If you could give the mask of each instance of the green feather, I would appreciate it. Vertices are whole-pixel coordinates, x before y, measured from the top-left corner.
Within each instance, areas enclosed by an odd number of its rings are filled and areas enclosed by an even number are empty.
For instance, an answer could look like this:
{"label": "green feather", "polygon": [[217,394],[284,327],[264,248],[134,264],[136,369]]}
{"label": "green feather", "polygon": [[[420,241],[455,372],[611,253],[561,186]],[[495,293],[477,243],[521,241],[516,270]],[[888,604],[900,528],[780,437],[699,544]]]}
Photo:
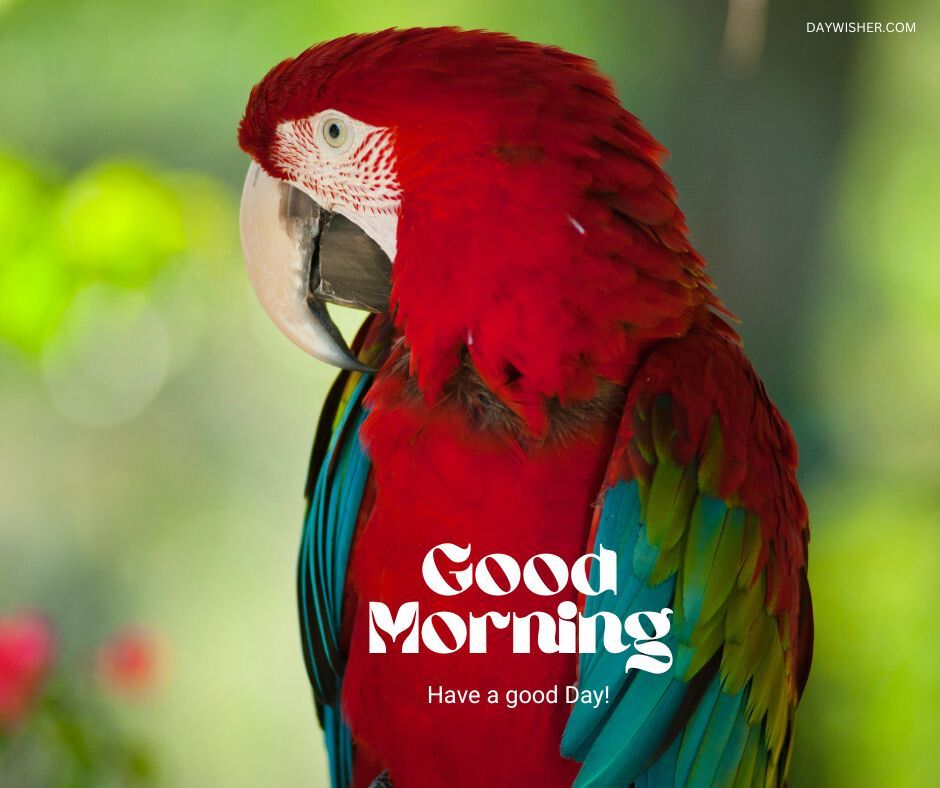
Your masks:
{"label": "green feather", "polygon": [[771,697],[766,724],[767,739],[774,744],[774,755],[778,756],[785,739],[790,715],[788,696],[786,685],[778,683]]}
{"label": "green feather", "polygon": [[633,422],[634,438],[635,443],[640,454],[647,463],[651,464],[655,464],[655,451],[650,424],[643,411],[637,411],[634,416]]}
{"label": "green feather", "polygon": [[690,680],[714,655],[725,640],[724,622],[717,618],[708,625],[697,627],[693,633],[692,644],[694,651],[691,663],[684,676],[685,680]]}
{"label": "green feather", "polygon": [[685,468],[670,512],[668,526],[661,545],[665,549],[671,549],[679,544],[686,533],[691,514],[698,495],[698,491],[696,483],[696,474],[694,468]]}
{"label": "green feather", "polygon": [[664,459],[656,466],[649,492],[645,514],[648,536],[651,543],[658,545],[662,544],[663,538],[669,529],[671,521],[671,513],[685,472],[684,468],[675,464],[671,460]]}
{"label": "green feather", "polygon": [[772,632],[776,625],[768,615],[762,614],[756,617],[749,628],[745,642],[741,646],[732,641],[727,642],[723,654],[721,671],[725,679],[725,688],[730,692],[737,692],[756,671],[770,642]]}
{"label": "green feather", "polygon": [[732,788],[750,788],[754,785],[764,783],[762,778],[759,783],[754,779],[757,761],[763,747],[761,739],[760,726],[751,726],[748,734],[743,753]]}
{"label": "green feather", "polygon": [[768,617],[764,617],[770,626],[765,626],[762,634],[766,641],[761,658],[754,673],[750,694],[748,700],[748,709],[752,719],[756,719],[763,716],[766,712],[771,699],[771,695],[775,688],[779,689],[779,682],[784,673],[783,656],[775,621]]}
{"label": "green feather", "polygon": [[680,555],[680,551],[678,548],[661,552],[651,573],[648,580],[649,585],[655,586],[677,572]]}
{"label": "green feather", "polygon": [[739,574],[741,563],[741,553],[745,519],[743,509],[730,509],[726,515],[720,538],[708,576],[707,585],[700,615],[703,621],[711,618],[725,602]]}
{"label": "green feather", "polygon": [[759,517],[747,511],[745,518],[744,531],[744,539],[742,547],[742,564],[738,581],[739,588],[746,589],[751,587],[760,552],[762,541]]}
{"label": "green feather", "polygon": [[660,461],[671,458],[672,454],[671,447],[674,434],[674,423],[672,413],[672,405],[669,397],[658,397],[653,404],[652,413],[652,432],[655,451]]}
{"label": "green feather", "polygon": [[720,487],[721,471],[724,455],[723,440],[719,422],[717,417],[713,417],[703,446],[703,451],[699,462],[697,483],[700,489],[716,496]]}
{"label": "green feather", "polygon": [[727,509],[723,501],[701,494],[697,499],[691,515],[682,572],[684,597],[683,604],[686,615],[690,622],[697,622],[699,619],[709,574],[715,552],[720,540]]}
{"label": "green feather", "polygon": [[760,575],[754,584],[744,591],[737,591],[730,600],[726,620],[726,627],[727,639],[731,642],[742,646],[755,619],[764,609],[765,585],[764,575]]}

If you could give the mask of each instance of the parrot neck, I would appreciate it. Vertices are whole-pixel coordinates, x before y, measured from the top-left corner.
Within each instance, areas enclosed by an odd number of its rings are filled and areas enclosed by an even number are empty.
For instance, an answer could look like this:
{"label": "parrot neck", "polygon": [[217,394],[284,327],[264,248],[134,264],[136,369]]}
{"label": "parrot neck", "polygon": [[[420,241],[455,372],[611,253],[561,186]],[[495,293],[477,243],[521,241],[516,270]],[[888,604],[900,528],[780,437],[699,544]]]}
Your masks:
{"label": "parrot neck", "polygon": [[468,349],[459,352],[459,361],[453,373],[445,382],[436,401],[431,401],[420,387],[419,378],[414,372],[414,358],[399,334],[394,342],[387,361],[383,366],[376,386],[387,400],[414,403],[424,407],[445,403],[456,408],[468,429],[499,436],[523,447],[555,445],[585,437],[619,419],[626,397],[626,387],[619,383],[598,378],[591,394],[563,404],[557,397],[545,397],[537,392],[529,392],[515,382],[496,390],[481,376]]}
{"label": "parrot neck", "polygon": [[554,390],[545,388],[502,359],[511,356],[511,348],[492,344],[497,362],[483,350],[478,340],[451,346],[423,347],[417,353],[400,330],[393,328],[389,353],[375,384],[385,402],[401,401],[416,402],[429,409],[443,402],[455,403],[463,415],[468,428],[496,433],[521,446],[553,444],[579,438],[620,417],[628,388],[638,367],[655,347],[695,329],[718,334],[739,343],[736,333],[724,320],[703,306],[691,317],[681,331],[660,335],[622,330],[609,339],[609,355],[590,364],[566,362],[548,343],[540,343],[536,349],[545,353],[545,365],[557,365],[562,379]]}

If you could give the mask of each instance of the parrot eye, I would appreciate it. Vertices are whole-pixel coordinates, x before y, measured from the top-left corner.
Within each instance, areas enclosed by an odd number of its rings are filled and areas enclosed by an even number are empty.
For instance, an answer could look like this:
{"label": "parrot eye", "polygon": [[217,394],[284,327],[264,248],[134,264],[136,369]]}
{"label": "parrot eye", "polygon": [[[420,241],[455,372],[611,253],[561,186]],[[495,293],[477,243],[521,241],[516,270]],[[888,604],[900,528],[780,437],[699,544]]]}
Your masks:
{"label": "parrot eye", "polygon": [[321,126],[323,139],[332,147],[337,148],[341,147],[346,140],[347,134],[347,130],[345,122],[339,118],[334,116],[325,118]]}

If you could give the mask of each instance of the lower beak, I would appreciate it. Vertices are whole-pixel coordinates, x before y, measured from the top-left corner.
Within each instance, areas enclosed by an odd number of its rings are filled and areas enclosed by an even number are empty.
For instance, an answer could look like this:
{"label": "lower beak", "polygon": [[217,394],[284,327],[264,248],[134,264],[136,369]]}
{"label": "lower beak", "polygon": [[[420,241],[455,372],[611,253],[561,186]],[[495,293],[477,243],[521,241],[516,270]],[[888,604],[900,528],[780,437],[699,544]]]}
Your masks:
{"label": "lower beak", "polygon": [[298,346],[318,359],[342,368],[363,371],[367,370],[352,353],[327,311],[326,301],[376,312],[388,311],[391,261],[378,245],[352,221],[324,209],[306,194],[288,183],[272,177],[253,161],[248,170],[241,201],[240,220],[242,248],[250,280],[265,310],[280,330]]}

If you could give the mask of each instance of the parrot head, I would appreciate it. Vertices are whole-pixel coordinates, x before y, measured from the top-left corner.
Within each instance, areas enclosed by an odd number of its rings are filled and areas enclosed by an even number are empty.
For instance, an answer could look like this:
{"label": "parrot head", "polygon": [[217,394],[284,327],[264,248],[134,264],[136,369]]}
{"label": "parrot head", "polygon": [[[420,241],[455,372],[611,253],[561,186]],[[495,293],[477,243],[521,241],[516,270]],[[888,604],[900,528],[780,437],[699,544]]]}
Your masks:
{"label": "parrot head", "polygon": [[295,343],[318,358],[345,368],[362,368],[327,315],[325,301],[389,314],[409,356],[408,367],[429,403],[440,397],[458,367],[470,363],[489,388],[538,433],[549,399],[566,404],[589,399],[604,381],[623,381],[645,340],[683,334],[715,304],[700,256],[689,245],[672,184],[659,166],[666,152],[618,102],[609,80],[588,59],[500,34],[442,28],[401,30],[349,36],[321,44],[275,66],[251,92],[239,130],[239,144],[252,157],[241,204],[242,244],[252,284],[273,320]]}

